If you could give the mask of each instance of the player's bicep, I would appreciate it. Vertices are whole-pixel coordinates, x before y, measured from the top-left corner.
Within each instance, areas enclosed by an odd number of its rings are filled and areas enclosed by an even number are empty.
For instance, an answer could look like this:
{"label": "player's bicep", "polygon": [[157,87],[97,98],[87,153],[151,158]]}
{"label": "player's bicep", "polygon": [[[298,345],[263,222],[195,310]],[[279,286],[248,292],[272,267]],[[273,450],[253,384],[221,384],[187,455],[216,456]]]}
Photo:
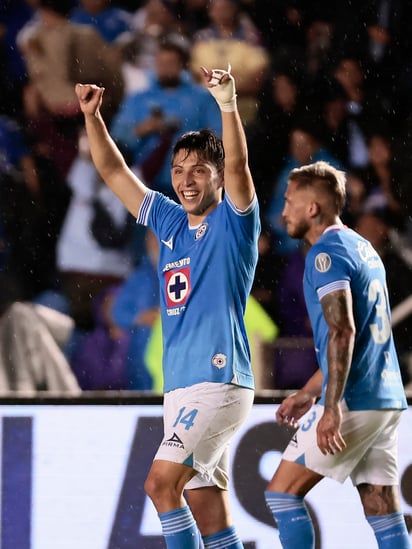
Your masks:
{"label": "player's bicep", "polygon": [[125,167],[112,173],[110,179],[109,186],[133,216],[137,217],[140,207],[148,189],[130,169]]}
{"label": "player's bicep", "polygon": [[341,331],[354,331],[355,326],[353,312],[352,294],[350,288],[346,288],[329,292],[322,296],[321,303],[324,318],[330,329]]}

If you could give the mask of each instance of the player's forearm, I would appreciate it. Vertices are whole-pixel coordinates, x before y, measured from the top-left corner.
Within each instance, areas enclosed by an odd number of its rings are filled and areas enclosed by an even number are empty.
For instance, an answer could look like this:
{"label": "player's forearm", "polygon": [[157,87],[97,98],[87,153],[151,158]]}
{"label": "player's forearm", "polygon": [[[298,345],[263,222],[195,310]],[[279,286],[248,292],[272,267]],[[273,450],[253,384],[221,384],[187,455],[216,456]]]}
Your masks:
{"label": "player's forearm", "polygon": [[226,169],[237,170],[246,170],[248,163],[248,155],[246,138],[240,117],[237,110],[233,112],[222,112],[222,137],[225,154],[225,165]]}
{"label": "player's forearm", "polygon": [[310,395],[314,399],[318,398],[321,394],[323,379],[322,371],[319,368],[311,377],[302,388],[301,391]]}
{"label": "player's forearm", "polygon": [[85,121],[86,129],[90,146],[91,155],[95,166],[101,176],[109,186],[113,175],[118,171],[125,168],[125,162],[120,152],[110,135],[102,118],[99,112],[95,115],[89,114],[85,114]]}
{"label": "player's forearm", "polygon": [[325,398],[325,407],[335,407],[341,400],[343,396],[350,368],[354,344],[354,332],[349,326],[347,329],[332,331],[329,332],[328,348],[328,380]]}
{"label": "player's forearm", "polygon": [[350,290],[346,289],[331,292],[323,297],[321,301],[323,313],[328,327],[328,345],[327,349],[328,371],[328,380],[325,398],[325,406],[330,407],[335,407],[339,403],[343,396],[351,364],[356,330],[354,325],[352,296]]}
{"label": "player's forearm", "polygon": [[225,187],[237,207],[244,209],[248,207],[252,200],[254,195],[254,186],[248,163],[248,155],[246,138],[240,117],[237,110],[233,112],[222,112],[222,138],[225,151]]}

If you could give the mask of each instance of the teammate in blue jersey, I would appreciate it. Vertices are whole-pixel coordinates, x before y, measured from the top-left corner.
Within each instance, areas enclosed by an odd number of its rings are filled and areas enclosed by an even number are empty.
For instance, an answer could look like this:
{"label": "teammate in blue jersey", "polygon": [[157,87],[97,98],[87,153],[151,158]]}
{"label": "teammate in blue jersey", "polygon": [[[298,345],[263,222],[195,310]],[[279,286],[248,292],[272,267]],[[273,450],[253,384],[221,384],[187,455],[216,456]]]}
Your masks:
{"label": "teammate in blue jersey", "polygon": [[235,83],[229,71],[203,69],[204,83],[219,105],[222,119],[223,140],[207,129],[184,134],[174,145],[171,166],[171,182],[181,205],[146,187],[128,167],[109,134],[100,113],[103,89],[93,85],[76,85],[76,91],[83,113],[94,162],[103,179],[141,224],[149,226],[157,236],[160,246],[158,269],[160,287],[163,339],[164,403],[164,435],[144,486],[158,513],[167,547],[179,549],[239,549],[243,547],[231,520],[228,501],[228,450],[231,439],[248,415],[253,403],[254,387],[249,348],[243,318],[247,297],[251,288],[258,256],[257,243],[260,230],[259,208],[249,168],[245,135],[237,109]]}
{"label": "teammate in blue jersey", "polygon": [[391,321],[384,267],[380,258],[369,242],[342,223],[340,217],[345,201],[345,173],[321,161],[291,171],[285,197],[283,216],[289,236],[307,241],[311,245],[305,260],[304,285],[305,300],[313,331],[319,369],[303,388],[285,399],[277,410],[276,421],[297,428],[265,493],[266,502],[276,521],[282,546],[287,549],[310,549],[315,547],[313,525],[304,501],[305,494],[326,476],[341,482],[349,476],[359,493],[367,521],[373,530],[379,548],[410,549],[410,541],[400,506],[397,461],[397,430],[402,411],[407,406],[391,329]]}

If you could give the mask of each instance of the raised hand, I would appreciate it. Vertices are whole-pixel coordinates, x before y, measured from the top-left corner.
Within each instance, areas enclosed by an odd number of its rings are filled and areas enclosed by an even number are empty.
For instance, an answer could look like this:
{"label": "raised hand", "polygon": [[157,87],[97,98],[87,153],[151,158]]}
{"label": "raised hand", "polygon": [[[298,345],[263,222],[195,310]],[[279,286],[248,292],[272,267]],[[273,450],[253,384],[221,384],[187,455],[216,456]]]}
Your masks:
{"label": "raised hand", "polygon": [[75,89],[76,94],[78,98],[81,110],[85,114],[95,115],[99,110],[102,103],[102,99],[105,88],[101,87],[91,84],[76,84]]}
{"label": "raised hand", "polygon": [[215,69],[209,70],[205,67],[201,67],[201,71],[205,85],[216,100],[221,110],[225,112],[233,112],[236,108],[236,96],[235,81],[230,72],[231,68],[229,64],[228,70]]}

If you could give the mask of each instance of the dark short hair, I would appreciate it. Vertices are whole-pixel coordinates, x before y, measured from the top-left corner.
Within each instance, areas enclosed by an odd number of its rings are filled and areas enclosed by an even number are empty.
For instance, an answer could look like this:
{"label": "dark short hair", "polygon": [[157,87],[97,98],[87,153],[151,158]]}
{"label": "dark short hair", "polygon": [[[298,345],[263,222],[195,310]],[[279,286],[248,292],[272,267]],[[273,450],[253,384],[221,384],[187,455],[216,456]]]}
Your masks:
{"label": "dark short hair", "polygon": [[74,6],[75,5],[73,0],[40,0],[39,6],[53,11],[63,16],[67,17],[70,13]]}
{"label": "dark short hair", "polygon": [[336,168],[327,162],[323,161],[319,161],[314,163],[306,165],[293,169],[289,174],[288,181],[294,181],[301,188],[306,188],[310,187],[317,188],[322,192],[330,196],[334,203],[337,215],[340,215],[344,208],[346,200],[346,173]]}
{"label": "dark short hair", "polygon": [[190,49],[190,43],[186,37],[180,34],[173,32],[165,35],[162,35],[158,41],[158,49],[160,50],[173,51],[179,56],[182,63],[185,67],[187,65],[190,59],[191,52]]}
{"label": "dark short hair", "polygon": [[174,147],[172,153],[172,163],[177,153],[181,150],[186,150],[188,155],[192,152],[195,152],[203,160],[211,162],[220,171],[224,169],[224,162],[225,156],[222,139],[209,129],[203,129],[199,131],[190,131],[185,133],[179,138]]}

